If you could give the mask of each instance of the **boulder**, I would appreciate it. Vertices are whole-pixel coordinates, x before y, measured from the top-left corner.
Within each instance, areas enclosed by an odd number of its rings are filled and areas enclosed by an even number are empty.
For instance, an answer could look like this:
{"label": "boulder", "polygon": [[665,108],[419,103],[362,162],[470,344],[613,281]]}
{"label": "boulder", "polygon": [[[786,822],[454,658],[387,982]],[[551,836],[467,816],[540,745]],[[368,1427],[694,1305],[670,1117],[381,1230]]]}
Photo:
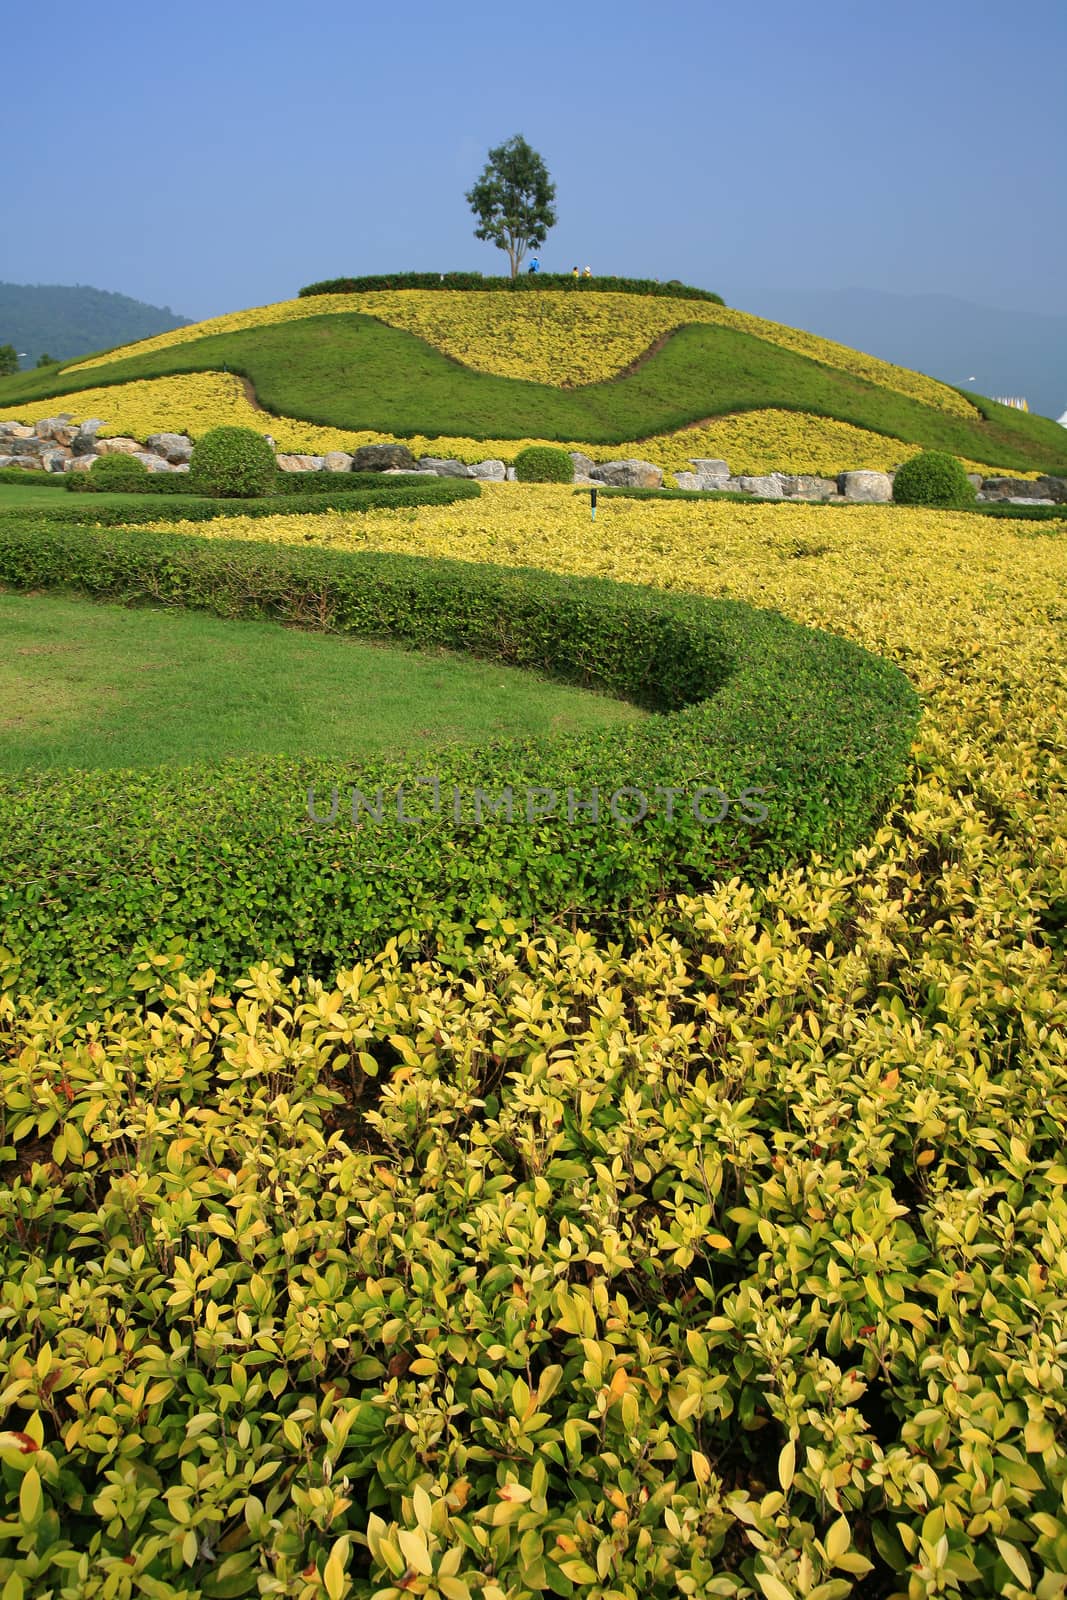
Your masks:
{"label": "boulder", "polygon": [[40,458],[40,465],[46,472],[64,472],[67,463],[72,457],[69,449],[61,446],[56,446],[51,448],[46,448]]}
{"label": "boulder", "polygon": [[33,428],[27,425],[12,421],[7,422],[0,422],[0,438],[5,440],[14,439],[26,439],[34,436]]}
{"label": "boulder", "polygon": [[138,441],[122,435],[97,440],[98,453],[103,454],[118,454],[137,455],[142,452],[144,446]]}
{"label": "boulder", "polygon": [[287,472],[316,471],[322,470],[324,461],[322,456],[279,454],[276,458],[277,465],[280,470]]}
{"label": "boulder", "polygon": [[498,459],[488,459],[471,466],[470,471],[470,476],[478,480],[500,482],[505,481],[506,469],[504,462]]}
{"label": "boulder", "polygon": [[75,431],[71,426],[73,419],[71,414],[64,413],[58,416],[39,420],[35,423],[33,431],[37,438],[69,447]]}
{"label": "boulder", "polygon": [[182,434],[164,432],[150,436],[146,441],[147,449],[172,464],[190,461],[193,448],[192,440]]}
{"label": "boulder", "polygon": [[717,478],[726,478],[730,476],[729,468],[726,462],[718,458],[689,458],[690,464],[697,474]]}
{"label": "boulder", "polygon": [[82,423],[73,437],[72,446],[75,455],[91,457],[99,452],[100,446],[96,436],[100,427],[104,425],[101,419],[92,418]]}
{"label": "boulder", "polygon": [[517,481],[516,469],[512,466],[508,466],[506,470],[506,481],[511,482]]}
{"label": "boulder", "polygon": [[781,484],[784,497],[808,500],[826,499],[837,493],[837,480],[809,475],[776,474]]}
{"label": "boulder", "polygon": [[323,456],[324,469],[331,472],[351,472],[353,458],[351,454],[341,451],[329,451]]}
{"label": "boulder", "polygon": [[770,499],[783,499],[783,491],[781,479],[777,475],[754,476],[742,475],[737,480],[740,491],[744,493]]}
{"label": "boulder", "polygon": [[95,454],[80,453],[71,455],[65,464],[65,470],[85,472],[90,470],[96,458]]}
{"label": "boulder", "polygon": [[838,480],[838,489],[847,501],[857,503],[889,503],[892,498],[892,482],[887,472],[868,470],[856,470],[840,473]]}
{"label": "boulder", "polygon": [[5,448],[10,454],[20,457],[24,457],[36,463],[37,458],[46,450],[53,448],[52,442],[35,436],[23,437],[7,436],[4,442]]}
{"label": "boulder", "polygon": [[451,458],[437,458],[429,456],[419,458],[419,466],[421,470],[428,471],[442,477],[470,478],[473,474],[471,468],[467,465]]}
{"label": "boulder", "polygon": [[389,468],[411,471],[414,467],[414,457],[407,447],[398,443],[383,443],[362,446],[353,453],[351,470],[356,472],[373,471],[383,471]]}
{"label": "boulder", "polygon": [[36,470],[41,466],[37,457],[5,455],[0,455],[0,468],[16,468],[24,470]]}
{"label": "boulder", "polygon": [[150,473],[168,472],[173,470],[166,459],[150,450],[143,450],[136,453],[134,459],[139,459]]}
{"label": "boulder", "polygon": [[1005,477],[983,479],[981,489],[981,498],[985,500],[1016,500],[1035,496],[1058,503],[1067,503],[1067,479],[1049,476],[1043,476],[1034,480],[1013,479]]}
{"label": "boulder", "polygon": [[674,474],[676,487],[680,489],[696,491],[702,490],[704,486],[699,473],[690,471],[679,471]]}
{"label": "boulder", "polygon": [[590,478],[596,463],[584,453],[573,450],[570,454],[574,467],[575,478]]}
{"label": "boulder", "polygon": [[636,459],[627,459],[594,465],[589,475],[597,482],[612,486],[639,487],[662,487],[663,473],[661,468],[649,462]]}

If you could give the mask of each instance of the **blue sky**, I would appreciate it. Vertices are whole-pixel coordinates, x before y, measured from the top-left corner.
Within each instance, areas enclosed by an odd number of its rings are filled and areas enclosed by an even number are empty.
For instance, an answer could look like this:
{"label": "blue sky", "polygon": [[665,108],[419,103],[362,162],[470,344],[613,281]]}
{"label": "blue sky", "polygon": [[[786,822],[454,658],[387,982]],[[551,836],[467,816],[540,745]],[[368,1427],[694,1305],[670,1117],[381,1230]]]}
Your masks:
{"label": "blue sky", "polygon": [[543,155],[557,184],[559,223],[542,254],[544,267],[681,279],[720,291],[737,306],[755,286],[949,293],[990,305],[1055,313],[1067,310],[1066,98],[1067,6],[1056,0],[1012,6],[937,0],[756,0],[655,5],[596,0],[407,1],[396,8],[191,0],[174,10],[114,0],[103,12],[68,12],[9,35],[0,118],[8,158],[0,246],[0,280],[87,284],[120,291],[196,318],[282,298],[319,277],[401,269],[506,271],[504,255],[476,239],[464,197],[492,146],[520,131]]}

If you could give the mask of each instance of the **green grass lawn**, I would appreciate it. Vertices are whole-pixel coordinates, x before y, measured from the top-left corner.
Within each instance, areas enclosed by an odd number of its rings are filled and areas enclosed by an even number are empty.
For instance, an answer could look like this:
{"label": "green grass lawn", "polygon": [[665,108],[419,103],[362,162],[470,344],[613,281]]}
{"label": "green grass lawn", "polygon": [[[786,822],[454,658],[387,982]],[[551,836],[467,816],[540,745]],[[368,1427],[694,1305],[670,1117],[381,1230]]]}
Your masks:
{"label": "green grass lawn", "polygon": [[86,521],[91,522],[93,511],[102,504],[119,505],[144,502],[144,494],[98,493],[77,497],[61,489],[40,486],[33,483],[27,485],[0,483],[0,511],[28,509],[54,510],[60,508],[84,508]]}
{"label": "green grass lawn", "polygon": [[671,431],[705,418],[774,405],[834,418],[892,437],[1006,467],[1067,472],[1067,432],[1052,421],[989,403],[990,420],[973,420],[949,414],[751,335],[728,328],[690,325],[680,330],[636,372],[609,382],[568,390],[471,371],[408,332],[390,328],[365,315],[347,312],[217,335],[75,373],[29,373],[0,382],[0,417],[6,404],[62,398],[70,411],[78,389],[184,372],[228,369],[251,378],[261,403],[270,411],[319,424],[408,435],[457,435],[478,438],[545,438],[611,445]]}
{"label": "green grass lawn", "polygon": [[440,651],[420,653],[349,639],[304,633],[268,623],[230,622],[193,612],[150,608],[130,609],[67,597],[0,592],[0,771],[11,775],[31,768],[106,768],[198,763],[239,756],[271,755],[359,757],[406,752],[452,742],[485,743],[497,738],[580,730],[639,718],[644,714],[628,703],[494,664]]}

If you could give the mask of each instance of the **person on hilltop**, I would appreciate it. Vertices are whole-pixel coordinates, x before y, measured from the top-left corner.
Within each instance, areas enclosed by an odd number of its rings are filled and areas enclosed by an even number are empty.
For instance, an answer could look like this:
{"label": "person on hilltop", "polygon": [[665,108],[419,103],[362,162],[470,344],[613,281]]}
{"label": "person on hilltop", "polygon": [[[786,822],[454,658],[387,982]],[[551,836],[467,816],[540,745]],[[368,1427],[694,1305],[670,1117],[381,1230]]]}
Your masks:
{"label": "person on hilltop", "polygon": [[576,264],[572,269],[572,277],[576,283],[579,279],[579,269]]}
{"label": "person on hilltop", "polygon": [[585,267],[582,275],[584,279],[590,279],[592,276],[591,267],[587,264]]}
{"label": "person on hilltop", "polygon": [[528,269],[528,274],[533,275],[539,273],[540,269],[540,262],[538,257],[534,255],[531,259]]}

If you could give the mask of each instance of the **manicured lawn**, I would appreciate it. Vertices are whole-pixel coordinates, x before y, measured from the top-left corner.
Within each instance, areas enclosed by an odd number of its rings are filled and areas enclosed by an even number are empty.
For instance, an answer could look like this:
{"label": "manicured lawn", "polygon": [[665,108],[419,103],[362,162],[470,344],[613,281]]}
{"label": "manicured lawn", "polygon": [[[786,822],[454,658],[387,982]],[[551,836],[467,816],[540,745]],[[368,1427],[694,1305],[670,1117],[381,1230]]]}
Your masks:
{"label": "manicured lawn", "polygon": [[20,484],[0,483],[0,511],[26,509],[53,509],[83,507],[86,512],[85,521],[92,521],[92,511],[102,504],[121,505],[143,500],[144,495],[112,493],[76,496],[60,488],[44,487],[31,483],[24,486]]}
{"label": "manicured lawn", "polygon": [[702,419],[772,406],[838,419],[875,432],[978,461],[994,460],[1008,468],[1067,471],[1067,434],[1052,421],[997,406],[988,422],[956,416],[730,327],[684,326],[636,372],[610,381],[569,390],[471,371],[411,334],[356,313],[342,313],[211,336],[74,373],[26,374],[0,382],[0,406],[63,397],[69,411],[78,389],[172,374],[227,369],[252,379],[259,401],[271,412],[322,425],[406,435],[582,440],[593,445],[619,443],[672,431]]}
{"label": "manicured lawn", "polygon": [[31,767],[139,767],[256,755],[358,757],[426,748],[455,741],[482,743],[506,736],[571,731],[640,718],[641,712],[627,703],[489,663],[440,651],[417,654],[353,640],[303,633],[267,623],[231,622],[190,612],[149,608],[129,609],[72,598],[0,592],[0,772],[15,773]]}

